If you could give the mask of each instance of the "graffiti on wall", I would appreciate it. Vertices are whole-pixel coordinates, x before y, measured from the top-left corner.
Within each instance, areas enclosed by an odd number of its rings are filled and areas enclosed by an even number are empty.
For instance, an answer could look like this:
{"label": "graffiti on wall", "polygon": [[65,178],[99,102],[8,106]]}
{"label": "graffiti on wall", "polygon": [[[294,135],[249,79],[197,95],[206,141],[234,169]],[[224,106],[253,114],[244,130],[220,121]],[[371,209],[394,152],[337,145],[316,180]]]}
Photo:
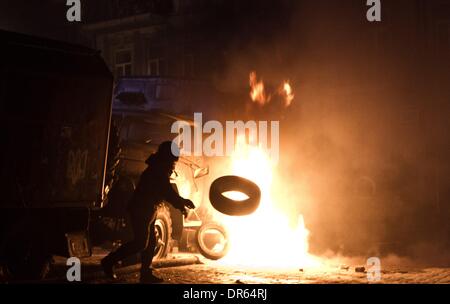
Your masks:
{"label": "graffiti on wall", "polygon": [[76,185],[79,181],[84,179],[86,175],[88,152],[87,150],[83,150],[77,149],[79,150],[70,150],[68,156],[68,164],[67,168],[66,177],[70,180],[72,185]]}

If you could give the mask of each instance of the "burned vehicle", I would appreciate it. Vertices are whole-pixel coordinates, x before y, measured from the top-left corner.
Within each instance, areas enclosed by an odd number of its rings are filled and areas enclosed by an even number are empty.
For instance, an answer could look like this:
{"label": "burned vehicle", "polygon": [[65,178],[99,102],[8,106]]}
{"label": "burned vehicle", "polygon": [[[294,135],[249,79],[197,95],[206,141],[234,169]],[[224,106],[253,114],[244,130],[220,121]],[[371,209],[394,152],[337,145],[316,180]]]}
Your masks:
{"label": "burned vehicle", "polygon": [[[132,96],[142,98],[136,93],[121,95],[120,84],[116,88],[114,96],[114,78],[98,51],[76,45],[15,33],[0,31],[0,49],[5,59],[0,64],[0,99],[2,146],[0,173],[2,196],[0,203],[0,280],[6,277],[6,281],[42,279],[48,271],[54,256],[82,258],[91,255],[93,246],[103,244],[109,240],[116,243],[126,240],[129,234],[124,207],[133,189],[136,178],[144,168],[144,160],[167,135],[166,128],[174,113],[154,106],[147,109]],[[193,236],[207,236],[206,218],[200,219],[202,211],[199,207],[185,219],[168,205],[163,205],[158,215],[157,231],[158,237],[157,258],[162,258],[174,247],[183,248],[183,244],[192,243]],[[202,184],[201,177],[208,173],[207,167],[193,159],[184,159],[179,162],[178,174],[174,179],[180,193],[201,205],[200,196]],[[219,237],[208,237],[217,243],[226,244],[225,232],[220,226],[212,225]],[[225,244],[220,251],[200,250],[211,258],[220,258],[226,251]],[[158,96],[165,96],[164,88],[158,88]],[[165,104],[175,104],[163,98]],[[201,241],[200,247],[208,243]]]}
{"label": "burned vehicle", "polygon": [[[123,78],[119,79],[114,90],[108,173],[112,182],[108,196],[106,207],[96,213],[94,220],[94,242],[111,250],[133,237],[128,222],[128,215],[126,211],[126,205],[130,198],[140,175],[146,167],[145,161],[149,155],[155,151],[161,142],[172,139],[177,135],[171,133],[171,127],[174,122],[181,120],[192,123],[185,114],[192,100],[200,98],[195,93],[202,91],[202,83],[193,81],[165,78],[141,77],[137,78]],[[155,225],[157,240],[155,259],[165,258],[170,251],[199,252],[209,259],[219,259],[227,253],[227,237],[225,229],[210,218],[204,203],[208,189],[204,176],[210,173],[206,158],[182,156],[178,162],[171,179],[173,187],[181,196],[191,199],[197,207],[184,217],[180,211],[165,203],[159,208]],[[135,256],[124,263],[134,263]]]}
{"label": "burned vehicle", "polygon": [[53,255],[83,257],[91,254],[89,239],[91,211],[104,207],[106,197],[105,186],[108,182],[105,176],[110,125],[113,76],[97,51],[79,46],[15,33],[0,31],[0,49],[5,59],[0,64],[0,102],[2,143],[0,173],[2,196],[0,204],[0,270],[9,279],[39,279],[45,275]]}

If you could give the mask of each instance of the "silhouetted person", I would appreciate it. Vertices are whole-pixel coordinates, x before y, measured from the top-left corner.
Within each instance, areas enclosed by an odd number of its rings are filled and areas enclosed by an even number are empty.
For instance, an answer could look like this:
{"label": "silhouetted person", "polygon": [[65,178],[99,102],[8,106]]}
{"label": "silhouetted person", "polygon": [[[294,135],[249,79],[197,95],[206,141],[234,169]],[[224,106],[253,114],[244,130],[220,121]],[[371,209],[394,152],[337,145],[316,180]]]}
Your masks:
{"label": "silhouetted person", "polygon": [[157,209],[160,204],[164,201],[171,203],[174,207],[185,213],[185,207],[192,209],[196,207],[189,199],[185,199],[178,195],[170,183],[170,176],[175,168],[175,164],[178,159],[179,152],[177,146],[173,143],[174,153],[172,151],[172,142],[168,141],[160,145],[157,152],[151,155],[146,162],[148,166],[142,174],[128,206],[132,228],[134,235],[134,239],[102,259],[101,264],[106,275],[112,279],[116,279],[117,277],[114,272],[114,264],[133,254],[141,253],[141,274],[140,281],[144,283],[155,283],[163,281],[163,280],[153,275],[151,265],[156,245],[155,224]]}

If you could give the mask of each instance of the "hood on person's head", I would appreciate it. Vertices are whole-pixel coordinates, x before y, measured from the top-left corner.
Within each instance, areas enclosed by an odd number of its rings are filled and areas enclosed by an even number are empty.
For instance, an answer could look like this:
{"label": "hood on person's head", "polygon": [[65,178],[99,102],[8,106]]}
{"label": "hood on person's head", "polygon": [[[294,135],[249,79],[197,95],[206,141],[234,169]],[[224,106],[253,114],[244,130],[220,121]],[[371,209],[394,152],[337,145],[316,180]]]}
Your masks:
{"label": "hood on person's head", "polygon": [[178,161],[180,153],[180,152],[179,148],[177,144],[171,141],[165,141],[159,145],[157,153],[160,158],[165,160],[172,161]]}
{"label": "hood on person's head", "polygon": [[150,155],[148,159],[146,160],[146,164],[153,167],[157,166],[171,173],[174,168],[175,163],[178,161],[180,153],[179,148],[176,144],[171,141],[165,141],[159,145],[157,152]]}

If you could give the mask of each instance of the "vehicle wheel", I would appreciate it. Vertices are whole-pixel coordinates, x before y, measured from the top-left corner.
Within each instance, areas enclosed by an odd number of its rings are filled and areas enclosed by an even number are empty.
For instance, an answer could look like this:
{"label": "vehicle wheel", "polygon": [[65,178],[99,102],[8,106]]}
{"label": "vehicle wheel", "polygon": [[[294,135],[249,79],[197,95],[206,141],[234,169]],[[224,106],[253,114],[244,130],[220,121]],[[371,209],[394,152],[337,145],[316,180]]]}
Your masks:
{"label": "vehicle wheel", "polygon": [[170,250],[170,245],[172,238],[172,223],[170,211],[168,207],[164,204],[158,208],[157,215],[155,222],[156,245],[155,250],[154,259],[160,259],[165,258],[168,254]]}
{"label": "vehicle wheel", "polygon": [[22,227],[16,226],[14,230],[9,234],[8,238],[3,247],[2,253],[5,266],[5,273],[7,280],[15,281],[26,280],[40,280],[45,278],[49,271],[51,264],[52,256],[43,250],[38,238],[33,236],[28,233],[24,233],[26,227]]}
{"label": "vehicle wheel", "polygon": [[23,256],[24,260],[14,259],[15,260],[10,259],[6,261],[5,274],[7,280],[14,281],[31,281],[40,280],[44,279],[47,275],[50,269],[52,260],[51,256],[34,256],[26,255],[28,256]]}
{"label": "vehicle wheel", "polygon": [[227,254],[228,250],[228,235],[225,228],[221,225],[217,223],[211,222],[203,224],[197,231],[196,238],[198,248],[201,254],[207,258],[213,260],[217,260],[223,258]]}
{"label": "vehicle wheel", "polygon": [[[261,196],[261,192],[258,186],[250,180],[237,176],[224,176],[215,180],[210,187],[209,197],[212,205],[216,210],[227,215],[236,216],[242,216],[251,214],[258,208]],[[226,197],[222,194],[229,191],[237,191],[245,194],[249,197],[245,200],[241,201],[234,200]]]}

